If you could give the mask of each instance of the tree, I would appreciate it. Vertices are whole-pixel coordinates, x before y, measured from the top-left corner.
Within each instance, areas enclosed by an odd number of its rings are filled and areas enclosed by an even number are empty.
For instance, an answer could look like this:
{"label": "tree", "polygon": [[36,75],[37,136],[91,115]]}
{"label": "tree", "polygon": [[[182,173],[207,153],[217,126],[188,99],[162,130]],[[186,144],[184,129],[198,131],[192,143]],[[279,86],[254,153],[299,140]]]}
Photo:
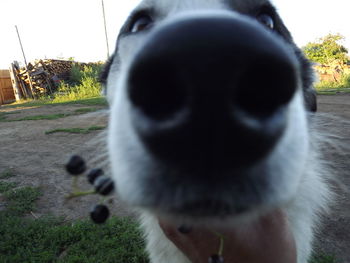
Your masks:
{"label": "tree", "polygon": [[337,61],[343,64],[347,63],[349,60],[348,54],[348,50],[340,43],[345,40],[345,37],[338,33],[339,34],[329,34],[322,38],[320,38],[314,42],[310,42],[305,46],[302,49],[305,54],[311,61],[319,63],[328,65],[336,61]]}

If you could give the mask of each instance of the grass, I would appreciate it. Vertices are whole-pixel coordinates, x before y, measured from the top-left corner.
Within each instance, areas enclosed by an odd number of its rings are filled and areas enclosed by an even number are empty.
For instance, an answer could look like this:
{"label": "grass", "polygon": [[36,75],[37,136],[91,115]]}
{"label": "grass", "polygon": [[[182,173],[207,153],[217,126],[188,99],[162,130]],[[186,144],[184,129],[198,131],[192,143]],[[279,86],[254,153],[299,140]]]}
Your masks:
{"label": "grass", "polygon": [[28,121],[47,120],[54,120],[63,118],[68,117],[74,115],[78,115],[93,112],[100,110],[97,108],[82,108],[76,110],[72,113],[63,113],[55,114],[41,115],[27,116],[22,118],[14,119],[10,119],[10,120],[6,118],[7,113],[4,113],[0,115],[0,122],[7,122],[24,121]]}
{"label": "grass", "polygon": [[[100,96],[96,97],[76,100],[69,100],[62,102],[53,101],[52,99],[44,98],[37,100],[29,100],[21,101],[8,105],[1,106],[4,108],[19,108],[34,107],[38,107],[48,105],[52,106],[65,105],[75,104],[76,105],[97,106],[108,106],[108,104],[105,98]],[[1,119],[1,114],[0,117]]]}
{"label": "grass", "polygon": [[143,249],[144,245],[136,224],[129,219],[123,218],[112,218],[104,225],[95,225],[87,220],[66,224],[61,220],[56,218],[26,219],[16,217],[11,220],[4,218],[0,227],[0,232],[3,236],[0,240],[0,262],[65,262],[76,263],[80,262],[89,263],[101,262],[108,263],[144,263],[148,262],[146,254]]}
{"label": "grass", "polygon": [[28,121],[47,120],[54,120],[67,117],[73,115],[69,113],[62,113],[58,114],[40,115],[28,116],[16,119],[7,119],[6,114],[0,115],[0,122],[9,122],[24,121]]}
{"label": "grass", "polygon": [[68,81],[62,81],[59,86],[53,100],[55,102],[63,102],[82,99],[89,98],[97,97],[101,95],[102,87],[99,81],[99,76],[104,65],[97,64],[95,65],[86,66],[82,69],[79,65],[73,65],[70,78]]}
{"label": "grass", "polygon": [[4,193],[17,186],[17,183],[11,182],[4,182],[0,181],[0,193]]}
{"label": "grass", "polygon": [[21,187],[23,188],[18,188],[12,189],[4,193],[4,196],[7,201],[6,209],[5,211],[0,213],[0,217],[2,214],[6,214],[7,217],[15,216],[21,216],[35,209],[35,204],[34,202],[41,196],[41,192],[39,188],[27,187]]}
{"label": "grass", "polygon": [[94,112],[100,110],[97,108],[79,108],[81,109],[76,109],[74,112],[77,114],[82,114]]}
{"label": "grass", "polygon": [[4,170],[4,171],[0,173],[0,180],[2,179],[6,179],[14,177],[15,175],[11,169],[8,169]]}
{"label": "grass", "polygon": [[20,121],[37,120],[54,120],[67,117],[71,115],[70,113],[61,113],[57,114],[41,115],[29,116],[17,119],[11,120],[9,121]]}
{"label": "grass", "polygon": [[92,126],[88,128],[65,128],[50,130],[45,132],[45,134],[63,133],[83,134],[87,134],[93,131],[102,130],[106,128],[105,126]]}
{"label": "grass", "polygon": [[337,89],[333,90],[317,90],[317,94],[322,95],[335,95],[341,93],[350,93],[350,89]]}
{"label": "grass", "polygon": [[1,112],[0,113],[0,122],[3,121],[7,120],[6,119],[6,114]]}
{"label": "grass", "polygon": [[340,79],[338,82],[334,81],[321,81],[315,85],[315,87],[318,93],[321,94],[327,95],[331,95],[339,93],[350,93],[350,74],[344,74]]}
{"label": "grass", "polygon": [[[29,262],[44,263],[48,262],[65,263],[97,263],[101,262],[108,263],[149,263],[147,255],[144,249],[145,245],[140,231],[136,223],[131,218],[119,218],[113,217],[108,220],[106,224],[98,225],[91,223],[90,220],[81,220],[70,222],[65,222],[63,218],[48,216],[38,218],[24,217],[28,213],[35,210],[35,202],[42,194],[39,188],[26,187],[21,188],[7,190],[4,194],[7,204],[5,210],[0,210],[0,262]],[[322,256],[316,256],[308,263],[337,263],[333,256],[320,255]]]}
{"label": "grass", "polygon": [[[44,263],[51,262],[78,263],[82,262],[87,263],[96,263],[100,262],[109,263],[145,263],[149,262],[146,254],[144,250],[144,243],[139,229],[134,221],[129,218],[110,218],[105,225],[96,225],[87,220],[81,220],[70,222],[65,222],[63,218],[48,216],[37,218],[25,216],[36,209],[35,202],[42,194],[39,188],[27,187],[19,188],[15,188],[8,187],[2,195],[5,199],[5,209],[0,211],[0,262],[8,263],[17,262],[29,262]],[[0,181],[3,185],[4,181]]]}
{"label": "grass", "polygon": [[93,263],[97,262],[114,263],[144,263],[148,262],[140,232],[137,227],[135,222],[127,218],[112,218],[104,225],[96,225],[87,220],[78,221],[71,223],[66,223],[61,219],[53,217],[47,217],[36,219],[3,216],[0,212],[0,218],[1,222],[0,229],[1,236],[0,243],[0,262],[76,262]]}
{"label": "grass", "polygon": [[310,261],[308,262],[311,263],[336,263],[338,262],[334,256],[330,255],[326,255],[320,254],[322,255],[314,255]]}

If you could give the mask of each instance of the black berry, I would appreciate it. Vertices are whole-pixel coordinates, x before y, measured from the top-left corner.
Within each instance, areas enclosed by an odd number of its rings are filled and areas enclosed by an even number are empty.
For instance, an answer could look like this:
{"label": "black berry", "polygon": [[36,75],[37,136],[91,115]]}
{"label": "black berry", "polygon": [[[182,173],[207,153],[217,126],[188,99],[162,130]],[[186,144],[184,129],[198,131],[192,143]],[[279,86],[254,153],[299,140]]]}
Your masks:
{"label": "black berry", "polygon": [[110,213],[108,207],[100,204],[101,205],[96,205],[90,213],[91,218],[95,223],[100,224],[105,222],[109,216]]}
{"label": "black berry", "polygon": [[85,161],[82,159],[83,158],[77,155],[75,155],[71,157],[69,161],[66,165],[66,168],[67,172],[73,175],[79,175],[85,172],[86,170],[86,166]]}
{"label": "black berry", "polygon": [[112,179],[106,176],[101,176],[97,178],[96,179],[94,183],[95,188],[96,192],[102,195],[109,195],[114,189],[114,183]]}
{"label": "black berry", "polygon": [[181,225],[178,229],[179,232],[183,234],[188,234],[192,231],[192,227],[190,226],[185,225]]}
{"label": "black berry", "polygon": [[215,254],[216,255],[211,255],[213,256],[209,257],[208,262],[211,263],[224,263],[224,260],[222,256]]}
{"label": "black berry", "polygon": [[90,184],[94,184],[95,179],[103,175],[104,173],[102,169],[93,169],[87,174],[87,178],[90,183]]}

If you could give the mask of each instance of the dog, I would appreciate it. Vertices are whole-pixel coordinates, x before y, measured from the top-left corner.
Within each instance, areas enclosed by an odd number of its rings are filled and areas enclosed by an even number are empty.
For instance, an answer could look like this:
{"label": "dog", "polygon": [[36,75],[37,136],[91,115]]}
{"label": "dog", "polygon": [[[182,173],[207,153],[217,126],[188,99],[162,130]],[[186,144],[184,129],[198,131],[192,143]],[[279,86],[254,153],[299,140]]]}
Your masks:
{"label": "dog", "polygon": [[162,222],[178,225],[202,226],[223,229],[248,224],[277,210],[285,215],[287,224],[295,242],[297,263],[306,263],[310,256],[315,229],[319,223],[319,216],[326,207],[330,196],[325,176],[327,171],[323,164],[319,153],[313,119],[317,108],[315,91],[313,87],[314,76],[311,64],[296,45],[274,6],[267,0],[143,0],[133,11],[120,31],[115,52],[107,63],[103,77],[111,112],[108,133],[109,159],[119,198],[140,212],[151,262],[189,263],[192,259],[169,236]]}

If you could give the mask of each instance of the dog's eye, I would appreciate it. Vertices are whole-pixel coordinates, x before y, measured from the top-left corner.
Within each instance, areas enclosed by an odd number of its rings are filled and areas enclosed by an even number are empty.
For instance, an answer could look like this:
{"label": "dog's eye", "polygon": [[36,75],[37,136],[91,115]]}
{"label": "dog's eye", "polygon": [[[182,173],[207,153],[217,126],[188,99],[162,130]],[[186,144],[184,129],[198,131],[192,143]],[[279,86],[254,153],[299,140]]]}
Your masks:
{"label": "dog's eye", "polygon": [[270,15],[266,14],[261,14],[257,16],[258,21],[270,29],[274,29],[274,20]]}
{"label": "dog's eye", "polygon": [[153,21],[151,17],[147,15],[142,15],[137,18],[131,23],[130,30],[131,33],[136,33],[142,31],[146,29],[151,25],[152,25]]}

